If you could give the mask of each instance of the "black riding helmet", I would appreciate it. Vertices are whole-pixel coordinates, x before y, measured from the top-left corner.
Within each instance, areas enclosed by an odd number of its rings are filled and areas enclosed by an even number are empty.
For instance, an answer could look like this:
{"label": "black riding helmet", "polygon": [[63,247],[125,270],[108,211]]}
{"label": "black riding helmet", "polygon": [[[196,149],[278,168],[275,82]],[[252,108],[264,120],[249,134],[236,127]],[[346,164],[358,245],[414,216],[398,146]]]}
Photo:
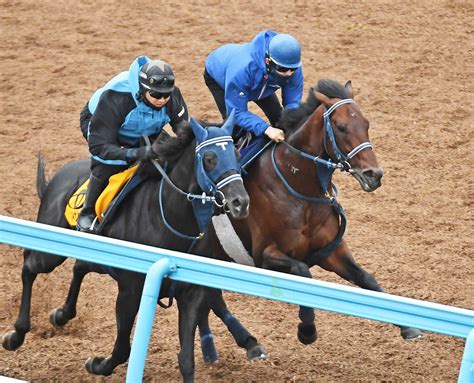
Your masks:
{"label": "black riding helmet", "polygon": [[173,91],[175,86],[174,84],[175,80],[173,72],[169,64],[161,60],[151,60],[142,66],[139,73],[140,92],[142,95],[147,91],[162,93],[169,93]]}

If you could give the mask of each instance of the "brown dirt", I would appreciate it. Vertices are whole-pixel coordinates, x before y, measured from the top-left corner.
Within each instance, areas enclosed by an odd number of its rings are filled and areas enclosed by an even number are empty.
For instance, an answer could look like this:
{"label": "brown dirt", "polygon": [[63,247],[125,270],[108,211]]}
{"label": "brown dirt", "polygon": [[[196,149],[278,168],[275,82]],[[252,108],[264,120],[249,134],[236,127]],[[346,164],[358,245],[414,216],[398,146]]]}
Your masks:
{"label": "brown dirt", "polygon": [[[383,0],[327,1],[313,0],[231,2],[218,0],[178,2],[132,1],[1,0],[0,5],[1,27],[1,84],[0,167],[1,171],[0,214],[34,220],[38,203],[35,188],[36,153],[42,149],[51,173],[70,160],[86,157],[89,152],[78,128],[79,111],[93,91],[116,73],[127,68],[134,57],[140,54],[163,58],[172,64],[192,115],[216,121],[218,112],[202,80],[203,63],[207,54],[222,43],[247,41],[259,30],[270,27],[278,31],[292,33],[302,41],[306,89],[321,77],[353,81],[358,102],[371,124],[371,138],[386,172],[383,187],[371,194],[363,193],[352,178],[338,176],[336,180],[350,222],[346,237],[357,259],[391,293],[455,306],[473,309],[473,158],[473,112],[472,81],[474,5],[469,1],[394,1]],[[228,306],[265,345],[271,356],[268,361],[248,363],[243,352],[234,345],[223,325],[213,318],[212,322],[221,363],[205,367],[197,353],[196,380],[218,382],[271,381],[275,382],[456,381],[465,341],[428,332],[422,342],[403,342],[394,326],[326,312],[318,313],[319,340],[311,346],[302,346],[296,339],[297,310],[295,306],[227,293]],[[113,304],[117,288],[108,276],[88,275],[78,304],[79,317],[62,330],[53,329],[46,318],[49,310],[62,304],[70,280],[72,260],[52,273],[39,276],[34,289],[31,331],[21,349],[13,353],[0,349],[0,375],[36,381],[124,381],[127,365],[120,366],[110,378],[93,378],[82,367],[88,356],[110,354],[115,334]],[[146,381],[180,381],[177,360],[178,345],[176,308],[165,311],[159,308],[145,373]],[[10,330],[17,314],[21,288],[21,250],[2,245],[0,249],[0,333]],[[315,268],[314,276],[326,281],[343,282],[334,276]]]}

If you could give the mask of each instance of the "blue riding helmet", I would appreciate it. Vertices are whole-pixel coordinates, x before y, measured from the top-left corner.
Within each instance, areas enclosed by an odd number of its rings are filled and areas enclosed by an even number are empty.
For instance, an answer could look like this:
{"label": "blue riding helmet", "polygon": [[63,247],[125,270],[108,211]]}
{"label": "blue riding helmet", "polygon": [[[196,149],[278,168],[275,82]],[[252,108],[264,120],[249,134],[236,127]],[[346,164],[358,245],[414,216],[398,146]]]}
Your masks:
{"label": "blue riding helmet", "polygon": [[288,34],[278,34],[271,39],[269,44],[268,53],[269,56],[274,63],[282,67],[287,68],[297,68],[301,66],[301,47],[298,41],[292,36]]}

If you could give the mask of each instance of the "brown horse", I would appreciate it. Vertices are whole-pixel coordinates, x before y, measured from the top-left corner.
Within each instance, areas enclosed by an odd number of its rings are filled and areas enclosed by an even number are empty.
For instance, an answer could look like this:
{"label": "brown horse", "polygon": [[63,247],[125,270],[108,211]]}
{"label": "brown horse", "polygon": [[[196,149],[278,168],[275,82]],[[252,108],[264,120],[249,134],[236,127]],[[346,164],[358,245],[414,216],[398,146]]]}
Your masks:
{"label": "brown horse", "polygon": [[[357,180],[364,191],[371,192],[380,187],[383,171],[379,165],[368,136],[369,123],[354,100],[351,81],[344,86],[334,81],[323,79],[309,93],[309,97],[299,108],[285,111],[279,124],[286,132],[286,142],[269,147],[249,168],[244,182],[250,198],[250,214],[246,220],[231,220],[238,236],[257,267],[274,270],[311,278],[310,267],[317,265],[363,288],[378,291],[383,291],[374,277],[356,263],[346,242],[343,238],[346,222],[344,211],[336,199],[337,190],[331,181],[335,168],[348,172]],[[298,339],[305,344],[313,343],[317,337],[314,309],[300,306],[299,316],[301,321],[298,327]],[[401,334],[405,340],[421,337],[421,331],[401,326]],[[225,259],[225,251],[219,241],[215,240],[215,252]]]}

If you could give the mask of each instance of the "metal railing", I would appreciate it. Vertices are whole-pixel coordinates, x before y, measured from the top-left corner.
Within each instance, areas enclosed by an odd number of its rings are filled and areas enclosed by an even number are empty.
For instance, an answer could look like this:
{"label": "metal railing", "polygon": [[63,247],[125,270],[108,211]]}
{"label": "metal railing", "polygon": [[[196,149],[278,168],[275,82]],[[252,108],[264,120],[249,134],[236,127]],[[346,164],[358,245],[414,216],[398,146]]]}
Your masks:
{"label": "metal railing", "polygon": [[0,242],[25,248],[78,259],[147,274],[141,300],[127,372],[127,382],[138,382],[142,380],[148,346],[161,282],[164,277],[172,279],[314,308],[395,324],[467,339],[458,379],[459,383],[474,383],[474,311],[383,293],[275,272],[237,264],[224,262],[172,251],[74,231],[0,215]]}

